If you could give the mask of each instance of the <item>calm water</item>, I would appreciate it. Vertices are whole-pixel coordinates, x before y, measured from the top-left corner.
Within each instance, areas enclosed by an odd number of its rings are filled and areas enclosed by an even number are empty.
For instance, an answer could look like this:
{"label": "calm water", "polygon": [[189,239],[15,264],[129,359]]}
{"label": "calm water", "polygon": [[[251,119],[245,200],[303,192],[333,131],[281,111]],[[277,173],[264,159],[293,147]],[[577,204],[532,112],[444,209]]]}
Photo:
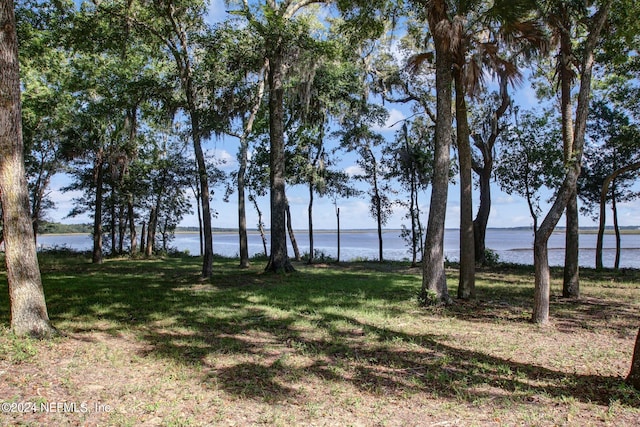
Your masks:
{"label": "calm water", "polygon": [[[533,232],[525,230],[501,229],[489,229],[487,232],[486,245],[498,254],[501,261],[528,264],[533,264]],[[377,260],[378,256],[377,232],[373,231],[341,232],[341,260],[366,259]],[[43,235],[38,238],[39,247],[65,246],[77,250],[89,250],[91,246],[91,238],[85,235]],[[628,234],[621,237],[621,268],[640,268],[640,234]],[[399,236],[399,230],[385,231],[383,237],[384,259],[395,260],[409,259],[410,255],[405,243]],[[238,245],[238,237],[236,233],[214,234],[214,252],[226,256],[237,256],[239,252]],[[595,267],[596,234],[580,234],[580,265],[584,267]],[[314,248],[334,258],[337,254],[337,238],[335,232],[315,232],[314,237]],[[196,233],[177,234],[170,245],[180,251],[187,251],[194,255],[199,255],[199,239]],[[554,233],[549,242],[549,260],[551,265],[564,265],[564,233]],[[445,234],[445,256],[452,261],[459,259],[458,230],[447,230]],[[613,267],[615,253],[615,241],[613,235],[605,235],[603,260],[605,267]],[[258,234],[249,234],[249,251],[251,255],[263,252],[262,240]],[[301,254],[308,253],[309,249],[308,233],[300,231],[295,234]],[[293,256],[293,251],[289,245],[289,254]]]}

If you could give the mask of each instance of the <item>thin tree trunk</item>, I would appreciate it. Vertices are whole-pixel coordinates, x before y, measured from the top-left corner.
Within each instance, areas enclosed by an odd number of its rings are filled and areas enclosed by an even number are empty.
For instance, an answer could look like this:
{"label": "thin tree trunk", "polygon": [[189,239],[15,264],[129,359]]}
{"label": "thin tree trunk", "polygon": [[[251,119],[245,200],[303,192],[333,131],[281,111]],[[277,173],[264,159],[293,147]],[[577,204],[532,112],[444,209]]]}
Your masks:
{"label": "thin tree trunk", "polygon": [[140,253],[144,254],[146,250],[146,229],[147,225],[146,222],[142,222],[141,232],[140,241]]}
{"label": "thin tree trunk", "polygon": [[411,228],[412,257],[411,267],[417,267],[417,245],[418,239],[416,234],[417,230],[417,205],[416,207],[417,199],[417,189],[416,182],[415,169],[411,169],[410,190],[410,206]]}
{"label": "thin tree trunk", "polygon": [[473,223],[472,194],[472,166],[470,140],[470,129],[469,131],[464,85],[459,67],[455,74],[457,142],[460,171],[460,268],[458,291],[458,298],[469,299],[475,297],[475,247]]}
{"label": "thin tree trunk", "polygon": [[239,232],[240,258],[240,268],[248,268],[249,264],[248,237],[247,232],[245,190],[246,173],[248,158],[248,138],[252,131],[254,122],[261,105],[265,86],[265,74],[268,67],[268,61],[265,62],[261,70],[258,85],[258,93],[249,117],[244,127],[240,140],[239,165],[237,186],[238,188],[238,210]]}
{"label": "thin tree trunk", "polygon": [[376,215],[377,225],[378,242],[379,256],[379,262],[383,263],[383,244],[382,221],[382,213],[381,198],[378,183],[378,166],[373,153],[370,149],[366,149],[371,157],[372,167],[372,173],[374,196],[374,202]]}
{"label": "thin tree trunk", "polygon": [[314,261],[314,251],[313,228],[313,208],[314,194],[313,187],[314,183],[312,178],[309,184],[309,193],[308,216],[308,220],[309,246],[310,244],[308,264],[312,264]]}
{"label": "thin tree trunk", "polygon": [[95,201],[94,221],[93,230],[93,241],[92,262],[99,264],[103,262],[102,222],[103,190],[103,177],[104,173],[103,169],[102,152],[100,151],[97,156],[94,167]]}
{"label": "thin tree trunk", "polygon": [[612,181],[621,174],[627,172],[640,169],[640,162],[636,162],[619,169],[618,169],[608,176],[605,179],[602,185],[600,196],[600,204],[599,227],[597,239],[596,256],[596,269],[600,271],[603,267],[602,255],[603,249],[603,243],[606,221],[606,196],[609,190],[609,187]]}
{"label": "thin tree trunk", "polygon": [[24,149],[22,136],[18,48],[13,1],[0,0],[0,198],[2,209],[6,271],[10,299],[11,329],[17,335],[29,335],[44,338],[58,333],[50,322],[48,315],[38,262],[29,205],[29,198],[24,165]]}
{"label": "thin tree trunk", "polygon": [[262,212],[259,207],[255,198],[250,195],[249,200],[253,202],[255,208],[258,215],[258,227],[263,245],[265,257],[269,256],[267,249],[267,241],[262,218]]}
{"label": "thin tree trunk", "polygon": [[137,239],[135,221],[135,217],[133,201],[133,195],[129,194],[127,203],[128,219],[129,225],[130,243],[131,245],[130,250],[130,254],[133,256],[137,251]]}
{"label": "thin tree trunk", "polygon": [[620,261],[620,257],[621,235],[618,220],[618,215],[616,199],[615,180],[613,186],[612,207],[612,211],[614,227],[616,246],[615,258],[614,265],[614,269],[617,270],[619,269]]}
{"label": "thin tree trunk", "polygon": [[120,204],[119,208],[118,221],[119,225],[118,226],[118,252],[121,256],[124,252],[124,242],[126,233],[127,223],[128,218],[125,214],[125,204]]}
{"label": "thin tree trunk", "polygon": [[568,298],[579,298],[580,294],[579,281],[579,228],[577,198],[577,192],[574,191],[570,197],[565,212],[567,228],[565,238],[565,259],[563,289],[563,297]]}
{"label": "thin tree trunk", "polygon": [[285,187],[285,153],[284,130],[284,90],[283,86],[284,72],[284,67],[282,47],[274,46],[275,51],[270,59],[270,66],[268,82],[269,86],[269,121],[270,143],[270,193],[271,225],[270,229],[271,239],[271,251],[269,261],[266,267],[266,271],[279,272],[295,271],[288,257],[286,240],[285,219],[286,204]]}
{"label": "thin tree trunk", "polygon": [[156,206],[152,206],[150,212],[149,221],[147,227],[147,236],[146,241],[145,256],[149,257],[153,255],[155,243],[155,236],[157,224],[157,215]]}
{"label": "thin tree trunk", "polygon": [[115,192],[112,187],[110,197],[110,227],[111,249],[111,255],[116,257],[117,253],[117,225],[116,227],[117,220],[116,209]]}
{"label": "thin tree trunk", "polygon": [[292,222],[289,204],[286,200],[286,206],[285,210],[286,216],[286,225],[289,236],[294,252],[294,256],[296,261],[300,261],[301,257],[294,231],[292,226]]}
{"label": "thin tree trunk", "polygon": [[340,237],[341,239],[340,220],[340,208],[336,207],[337,227],[337,257],[336,262],[340,263],[340,252],[341,244]]}
{"label": "thin tree trunk", "polygon": [[437,95],[436,106],[437,113],[435,135],[434,171],[432,185],[431,200],[425,241],[422,288],[422,301],[428,301],[428,292],[434,292],[437,302],[449,304],[450,302],[444,266],[444,228],[446,213],[449,178],[451,137],[452,131],[452,77],[451,73],[452,64],[449,52],[447,48],[448,42],[443,30],[437,30],[441,26],[450,26],[447,14],[446,2],[442,0],[435,0],[430,3],[429,9],[429,27],[434,34],[436,54],[436,91]]}

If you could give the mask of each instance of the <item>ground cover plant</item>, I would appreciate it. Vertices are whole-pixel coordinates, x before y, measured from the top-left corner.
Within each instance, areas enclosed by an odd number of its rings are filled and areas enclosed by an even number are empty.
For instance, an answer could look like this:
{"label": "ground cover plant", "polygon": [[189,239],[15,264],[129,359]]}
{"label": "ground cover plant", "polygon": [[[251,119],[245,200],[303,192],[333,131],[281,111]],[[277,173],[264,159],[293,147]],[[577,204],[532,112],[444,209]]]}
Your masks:
{"label": "ground cover plant", "polygon": [[[65,335],[46,342],[15,337],[8,331],[8,295],[0,294],[0,392],[2,425],[413,425],[637,425],[640,421],[640,394],[624,383],[640,318],[640,271],[582,272],[583,299],[576,301],[553,297],[551,311],[553,322],[548,328],[530,324],[533,287],[533,267],[503,266],[478,271],[477,299],[444,308],[418,308],[417,299],[422,272],[402,263],[349,263],[337,265],[296,265],[297,273],[282,275],[263,273],[261,262],[246,271],[237,268],[238,260],[216,259],[213,279],[200,279],[198,258],[181,257],[147,260],[114,259],[96,266],[80,255],[42,255],[41,268],[51,320]],[[451,288],[457,281],[455,268],[448,271]],[[554,282],[554,295],[561,293],[561,281]]]}

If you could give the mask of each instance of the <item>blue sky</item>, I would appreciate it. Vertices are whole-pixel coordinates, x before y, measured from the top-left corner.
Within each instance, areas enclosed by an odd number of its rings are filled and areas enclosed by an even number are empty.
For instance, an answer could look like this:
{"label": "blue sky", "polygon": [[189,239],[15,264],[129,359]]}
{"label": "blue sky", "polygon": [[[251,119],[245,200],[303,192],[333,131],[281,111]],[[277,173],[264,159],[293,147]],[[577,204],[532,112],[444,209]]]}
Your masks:
{"label": "blue sky", "polygon": [[[526,202],[523,198],[506,194],[494,183],[492,187],[492,208],[488,227],[509,227],[532,226],[532,221]],[[338,203],[341,211],[341,227],[345,229],[364,229],[376,227],[375,219],[370,216],[368,202],[365,198],[341,199]],[[92,221],[88,216],[64,219],[72,207],[72,199],[80,195],[76,193],[61,193],[60,188],[67,184],[68,180],[64,175],[54,177],[51,187],[51,195],[58,208],[50,211],[48,216],[50,220],[72,223],[84,223]],[[307,229],[308,192],[306,188],[301,186],[287,187],[287,195],[290,203],[294,229]],[[222,201],[224,189],[217,189],[212,202],[212,208],[219,213],[213,220],[214,227],[233,228],[237,227],[236,195],[231,196],[229,204]],[[210,142],[204,147],[210,154],[227,161],[223,169],[228,172],[238,169],[236,162],[237,138],[224,138]],[[316,198],[314,205],[314,228],[319,229],[336,229],[336,214],[332,200],[325,198]],[[392,139],[399,121],[409,115],[407,106],[385,104],[390,114],[387,125],[378,129],[387,139]],[[620,225],[640,225],[640,200],[618,204]],[[449,189],[449,198],[445,224],[447,228],[457,228],[459,224],[459,186],[451,185]],[[517,104],[524,109],[535,108],[539,103],[530,84],[526,81],[518,90],[514,98]],[[216,0],[210,4],[209,22],[213,23],[226,17],[224,2]],[[387,224],[387,228],[400,228],[401,224],[406,223],[404,210],[398,207]],[[347,172],[357,169],[355,155],[343,155],[340,167]],[[424,223],[426,223],[430,193],[420,194],[420,202]],[[264,223],[269,226],[269,196],[258,199],[264,215]],[[257,223],[257,215],[252,206],[247,205],[247,222],[249,227],[254,228]],[[197,216],[193,214],[185,217],[181,224],[185,226],[197,226]],[[588,217],[581,217],[581,226],[598,225]],[[474,216],[478,205],[479,193],[474,191]],[[542,204],[543,215],[547,212],[549,205]],[[608,211],[607,224],[612,224],[611,215]],[[549,193],[542,196],[542,200],[548,199]],[[367,188],[362,184],[356,184],[362,189]],[[561,219],[559,225],[563,225],[565,219]],[[396,123],[395,129],[389,126]]]}

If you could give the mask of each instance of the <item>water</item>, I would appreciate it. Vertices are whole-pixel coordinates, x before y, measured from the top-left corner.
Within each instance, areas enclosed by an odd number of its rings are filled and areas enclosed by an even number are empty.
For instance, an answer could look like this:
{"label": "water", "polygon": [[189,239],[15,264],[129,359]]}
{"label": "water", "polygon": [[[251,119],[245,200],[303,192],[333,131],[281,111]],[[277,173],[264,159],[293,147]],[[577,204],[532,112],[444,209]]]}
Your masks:
{"label": "water", "polygon": [[[531,230],[511,229],[487,229],[486,246],[497,253],[501,261],[522,264],[533,264],[533,234]],[[341,236],[341,261],[360,259],[378,260],[378,248],[377,231],[342,231]],[[48,248],[58,246],[82,251],[91,250],[91,238],[86,235],[41,235],[38,239],[39,247]],[[640,268],[640,234],[624,234],[621,238],[621,268]],[[405,243],[399,236],[399,230],[390,230],[383,233],[383,251],[385,260],[397,260],[410,259],[410,254]],[[215,233],[214,238],[214,253],[226,256],[239,256],[238,233]],[[582,267],[595,267],[596,234],[580,234],[580,255],[579,262]],[[337,256],[337,237],[335,232],[329,231],[314,232],[314,248],[333,258]],[[187,251],[194,255],[199,255],[199,238],[197,233],[181,233],[176,235],[170,246],[180,251]],[[549,240],[549,263],[553,266],[561,266],[564,262],[564,233],[554,233]],[[458,229],[445,231],[445,257],[453,262],[459,259]],[[605,267],[613,267],[615,253],[615,240],[613,235],[606,234],[604,240],[603,262]],[[260,235],[250,232],[248,239],[250,256],[264,252]],[[301,254],[308,253],[309,249],[308,232],[297,231],[296,238]],[[293,250],[289,244],[289,254],[293,257]]]}

